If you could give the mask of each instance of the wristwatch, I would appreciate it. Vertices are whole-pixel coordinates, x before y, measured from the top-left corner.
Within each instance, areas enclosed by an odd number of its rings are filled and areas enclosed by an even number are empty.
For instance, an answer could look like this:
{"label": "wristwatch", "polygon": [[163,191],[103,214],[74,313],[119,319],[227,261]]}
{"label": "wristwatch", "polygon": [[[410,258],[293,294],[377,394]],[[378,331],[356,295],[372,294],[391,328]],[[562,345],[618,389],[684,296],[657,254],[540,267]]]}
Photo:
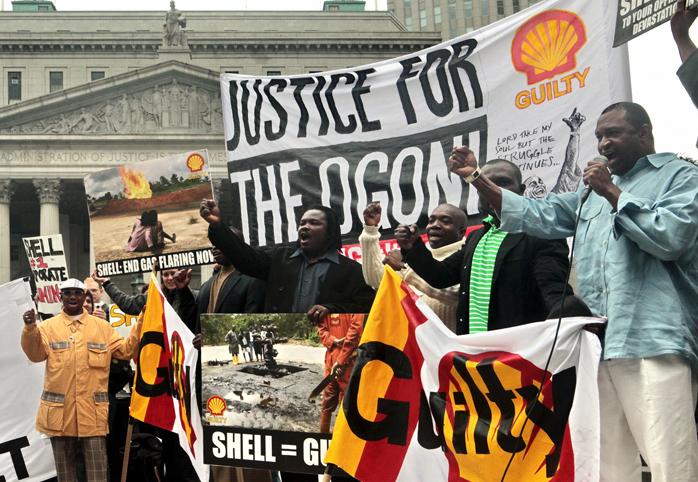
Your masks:
{"label": "wristwatch", "polygon": [[464,178],[464,181],[469,184],[476,180],[479,176],[480,176],[481,172],[479,165],[474,172],[468,176]]}

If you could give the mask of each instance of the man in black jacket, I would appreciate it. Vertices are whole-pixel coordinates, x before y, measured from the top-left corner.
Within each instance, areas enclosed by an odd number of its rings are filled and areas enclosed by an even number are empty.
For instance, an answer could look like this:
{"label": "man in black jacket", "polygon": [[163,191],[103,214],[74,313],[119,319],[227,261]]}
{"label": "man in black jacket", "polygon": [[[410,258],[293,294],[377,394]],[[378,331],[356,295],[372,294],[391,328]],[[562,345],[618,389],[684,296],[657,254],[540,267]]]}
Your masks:
{"label": "man in black jacket", "polygon": [[197,297],[198,313],[263,313],[265,286],[263,282],[241,273],[236,269],[221,250],[214,247],[212,251],[214,259],[219,266],[214,272],[213,276],[202,285]]}
{"label": "man in black jacket", "polygon": [[341,239],[338,219],[333,211],[323,206],[315,206],[305,211],[298,225],[298,247],[278,247],[267,250],[253,248],[221,223],[219,208],[213,200],[203,200],[200,209],[201,216],[209,223],[209,238],[214,246],[220,249],[239,271],[250,276],[266,281],[265,313],[292,313],[307,312],[311,322],[317,324],[328,313],[367,313],[370,309],[375,293],[364,281],[361,266],[338,252],[341,247]]}
{"label": "man in black jacket", "polygon": [[[499,220],[491,207],[480,198],[480,211],[489,215],[485,220],[483,227],[470,234],[461,250],[440,262],[433,259],[430,253],[423,244],[415,227],[399,226],[396,230],[396,239],[402,250],[404,258],[413,270],[434,287],[444,288],[460,282],[460,294],[457,313],[457,334],[505,328],[547,319],[551,310],[559,311],[563,290],[566,286],[566,275],[568,267],[568,248],[565,240],[545,240],[524,234],[507,234],[499,231]],[[522,194],[525,189],[519,168],[509,161],[497,159],[489,162],[482,170],[482,174],[504,189]],[[568,296],[572,295],[571,287],[566,287]],[[578,314],[570,312],[564,316],[574,316]]]}

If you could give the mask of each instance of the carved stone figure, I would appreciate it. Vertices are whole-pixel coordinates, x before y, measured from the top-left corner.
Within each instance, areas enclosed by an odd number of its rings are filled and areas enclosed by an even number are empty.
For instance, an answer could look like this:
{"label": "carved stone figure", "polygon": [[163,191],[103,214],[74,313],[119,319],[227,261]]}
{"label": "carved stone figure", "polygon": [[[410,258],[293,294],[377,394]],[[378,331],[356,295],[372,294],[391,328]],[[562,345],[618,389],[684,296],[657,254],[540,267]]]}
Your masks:
{"label": "carved stone figure", "polygon": [[168,92],[169,112],[169,126],[181,126],[181,104],[180,97],[182,93],[177,83],[176,79],[174,79],[170,88]]}
{"label": "carved stone figure", "polygon": [[175,7],[175,1],[170,1],[170,10],[166,13],[165,22],[163,26],[165,33],[164,40],[165,46],[171,47],[186,46],[186,40],[185,33],[183,29],[186,25],[186,19]]}
{"label": "carved stone figure", "polygon": [[127,132],[131,130],[131,114],[132,110],[130,105],[126,94],[123,94],[121,98],[118,102],[118,106],[120,117],[120,127],[119,132]]}
{"label": "carved stone figure", "polygon": [[69,132],[74,133],[81,134],[92,133],[94,129],[96,120],[93,114],[87,111],[85,108],[81,108],[79,113],[75,121],[71,124]]}
{"label": "carved stone figure", "polygon": [[209,92],[202,89],[197,97],[199,106],[200,120],[207,126],[211,126],[211,110],[210,106],[211,98]]}
{"label": "carved stone figure", "polygon": [[138,95],[133,95],[129,100],[130,109],[131,113],[132,124],[132,128],[137,131],[141,131],[143,127],[144,121],[144,113],[143,108],[141,102],[141,97]]}
{"label": "carved stone figure", "polygon": [[152,94],[151,98],[152,106],[151,104],[152,109],[150,112],[154,117],[155,123],[158,128],[162,127],[163,100],[163,97],[159,86],[156,86]]}
{"label": "carved stone figure", "polygon": [[121,132],[120,127],[120,119],[117,118],[114,111],[115,111],[114,105],[108,102],[104,107],[104,112],[103,119],[106,126],[106,130],[110,133],[115,132]]}

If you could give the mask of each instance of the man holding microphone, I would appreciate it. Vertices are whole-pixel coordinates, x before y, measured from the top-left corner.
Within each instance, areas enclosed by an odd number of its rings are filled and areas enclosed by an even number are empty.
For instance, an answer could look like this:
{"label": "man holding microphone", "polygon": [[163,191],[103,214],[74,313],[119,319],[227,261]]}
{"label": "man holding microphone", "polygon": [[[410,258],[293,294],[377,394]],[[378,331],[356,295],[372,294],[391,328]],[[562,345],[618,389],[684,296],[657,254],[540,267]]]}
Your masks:
{"label": "man holding microphone", "polygon": [[[501,215],[501,229],[510,232],[522,232],[542,238],[577,236],[575,249],[579,293],[593,313],[608,318],[603,357],[599,370],[601,413],[601,482],[641,481],[640,452],[649,466],[653,482],[692,482],[698,480],[698,442],[694,417],[698,363],[698,258],[696,251],[698,236],[698,168],[670,153],[655,154],[651,122],[645,110],[636,103],[622,102],[607,107],[597,121],[596,132],[599,153],[609,161],[599,158],[587,164],[582,178],[591,195],[583,202],[584,185],[576,192],[553,194],[542,200],[531,200],[502,189],[484,177],[480,177],[476,158],[468,147],[455,148],[449,162],[449,168],[473,186]],[[407,236],[409,228],[401,227],[395,235]]]}

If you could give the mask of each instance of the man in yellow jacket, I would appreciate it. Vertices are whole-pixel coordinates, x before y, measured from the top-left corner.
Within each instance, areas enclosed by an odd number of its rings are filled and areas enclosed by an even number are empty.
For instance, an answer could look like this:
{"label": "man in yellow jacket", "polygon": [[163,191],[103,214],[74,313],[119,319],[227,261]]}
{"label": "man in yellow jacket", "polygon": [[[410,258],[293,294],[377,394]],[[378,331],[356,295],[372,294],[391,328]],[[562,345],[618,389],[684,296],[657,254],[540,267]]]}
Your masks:
{"label": "man in yellow jacket", "polygon": [[81,443],[88,482],[107,482],[106,435],[108,431],[108,398],[107,389],[111,358],[130,359],[137,352],[141,321],[135,325],[127,339],[122,338],[106,320],[90,315],[83,308],[86,292],[84,284],[76,279],[70,279],[59,285],[63,307],[61,313],[37,325],[35,312],[31,309],[23,314],[25,326],[21,338],[21,345],[29,360],[36,362],[46,361],[44,388],[37,416],[36,429],[50,437],[58,476],[58,482],[77,480],[75,472],[77,447]]}

